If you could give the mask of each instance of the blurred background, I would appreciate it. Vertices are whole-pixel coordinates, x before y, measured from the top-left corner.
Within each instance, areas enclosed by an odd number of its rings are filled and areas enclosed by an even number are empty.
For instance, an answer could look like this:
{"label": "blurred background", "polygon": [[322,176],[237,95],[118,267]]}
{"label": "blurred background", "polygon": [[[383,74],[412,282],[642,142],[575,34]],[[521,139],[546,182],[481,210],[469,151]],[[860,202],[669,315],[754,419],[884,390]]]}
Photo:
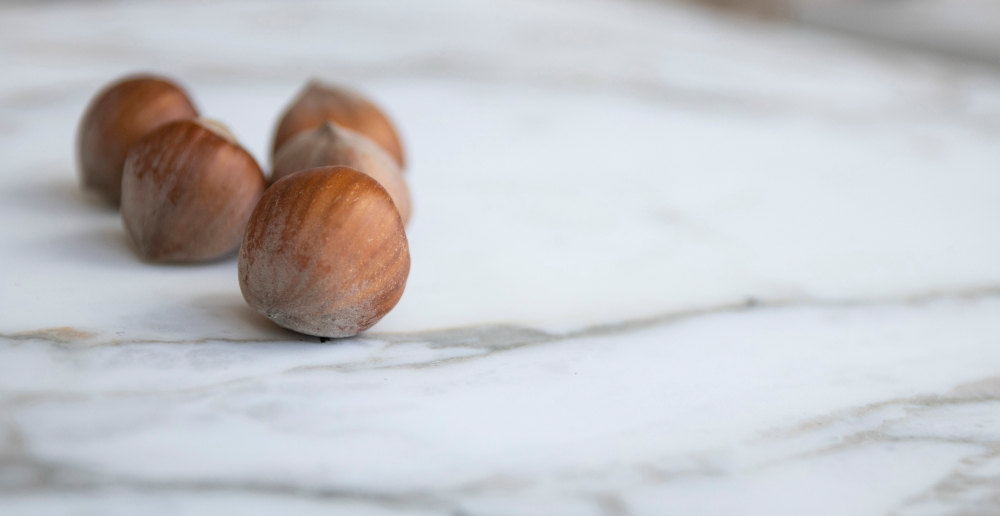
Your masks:
{"label": "blurred background", "polygon": [[[12,2],[0,4],[0,144],[8,159],[4,179],[36,194],[10,193],[13,202],[63,206],[66,200],[43,192],[77,192],[72,149],[76,123],[93,93],[117,76],[151,69],[187,83],[204,115],[224,121],[266,169],[274,120],[310,76],[351,85],[372,96],[396,120],[410,156],[415,207],[411,233],[416,264],[402,306],[383,322],[386,332],[505,321],[591,324],[752,297],[773,299],[856,298],[979,284],[996,277],[1000,247],[981,237],[976,228],[996,226],[991,188],[1000,123],[1000,6],[982,0],[634,0],[240,1],[186,2]],[[120,236],[120,219],[75,213],[57,223],[92,216],[109,240]],[[97,246],[93,237],[80,236],[81,246],[58,241],[70,255],[89,245],[100,258],[123,244]],[[49,324],[39,309],[25,311],[23,326]],[[183,316],[213,325],[216,319],[193,308]],[[52,227],[51,209],[36,210],[40,227]],[[97,315],[81,312],[77,321],[59,321],[89,324]],[[131,254],[119,253],[120,267],[135,265]],[[468,302],[470,286],[478,288],[476,303]],[[614,170],[615,184],[606,184],[607,170]]]}
{"label": "blurred background", "polygon": [[720,10],[763,19],[800,22],[893,43],[907,45],[964,58],[1000,64],[1000,3],[992,0],[690,0]]}

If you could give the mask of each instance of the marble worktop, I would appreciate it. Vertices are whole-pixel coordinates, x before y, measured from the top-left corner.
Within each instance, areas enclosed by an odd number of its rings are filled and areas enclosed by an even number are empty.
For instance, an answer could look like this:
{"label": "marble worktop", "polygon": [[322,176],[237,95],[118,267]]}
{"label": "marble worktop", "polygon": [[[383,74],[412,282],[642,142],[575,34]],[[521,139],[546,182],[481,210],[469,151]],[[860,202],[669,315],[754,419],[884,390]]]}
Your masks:
{"label": "marble worktop", "polygon": [[[636,0],[356,1],[0,3],[0,456],[0,515],[260,514],[511,516],[553,515],[980,515],[1000,513],[1000,71],[808,28],[732,18],[685,4]],[[79,189],[73,149],[76,124],[93,92],[119,75],[143,69],[167,73],[187,85],[204,115],[224,121],[264,166],[273,124],[282,108],[309,76],[350,84],[373,97],[395,118],[408,150],[415,213],[408,231],[413,268],[401,303],[375,327],[354,339],[325,341],[283,330],[247,308],[238,290],[235,258],[195,267],[142,264],[130,250],[118,214]]]}

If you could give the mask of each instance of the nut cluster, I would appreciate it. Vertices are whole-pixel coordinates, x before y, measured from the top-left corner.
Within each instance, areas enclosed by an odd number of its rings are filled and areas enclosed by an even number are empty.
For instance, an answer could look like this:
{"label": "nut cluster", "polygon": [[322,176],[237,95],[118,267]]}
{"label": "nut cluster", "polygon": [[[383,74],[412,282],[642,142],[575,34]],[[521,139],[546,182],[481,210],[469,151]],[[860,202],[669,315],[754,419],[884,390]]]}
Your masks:
{"label": "nut cluster", "polygon": [[393,125],[378,107],[357,92],[310,81],[281,117],[276,128],[271,160],[274,165],[269,181],[256,161],[223,124],[202,118],[184,89],[164,77],[142,75],[126,77],[100,91],[82,116],[77,143],[82,186],[96,190],[111,205],[120,206],[123,225],[139,257],[144,261],[193,263],[219,259],[238,250],[239,285],[248,305],[283,327],[322,337],[349,337],[370,328],[396,305],[404,291],[410,264],[405,225],[410,218],[412,202],[402,169],[404,162],[402,146]]}

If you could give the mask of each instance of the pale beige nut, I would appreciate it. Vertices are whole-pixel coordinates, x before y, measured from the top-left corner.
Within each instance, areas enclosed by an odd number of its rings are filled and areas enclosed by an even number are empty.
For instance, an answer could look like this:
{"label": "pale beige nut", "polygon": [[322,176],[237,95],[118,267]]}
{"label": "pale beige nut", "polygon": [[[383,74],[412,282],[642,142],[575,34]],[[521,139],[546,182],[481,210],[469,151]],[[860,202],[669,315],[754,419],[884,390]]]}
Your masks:
{"label": "pale beige nut", "polygon": [[367,136],[389,153],[397,162],[401,169],[405,168],[406,163],[402,144],[395,127],[383,111],[370,100],[356,92],[342,87],[325,84],[313,79],[304,88],[283,114],[276,128],[272,151],[272,157],[276,155],[282,145],[296,134],[315,128],[329,121]]}
{"label": "pale beige nut", "polygon": [[367,174],[379,182],[388,192],[397,208],[405,226],[411,217],[412,201],[408,187],[401,171],[395,161],[383,149],[368,138],[354,131],[326,122],[317,128],[298,134],[283,145],[276,156],[270,180],[272,183],[293,173],[312,168],[324,166],[346,166]]}

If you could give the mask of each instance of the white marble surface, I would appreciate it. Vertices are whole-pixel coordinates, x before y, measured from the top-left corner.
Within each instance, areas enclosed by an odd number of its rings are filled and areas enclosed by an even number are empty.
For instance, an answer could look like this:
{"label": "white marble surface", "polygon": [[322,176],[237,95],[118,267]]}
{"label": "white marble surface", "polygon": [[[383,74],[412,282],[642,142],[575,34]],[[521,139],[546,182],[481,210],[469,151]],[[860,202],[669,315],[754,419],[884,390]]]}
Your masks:
{"label": "white marble surface", "polygon": [[[726,18],[683,5],[635,0],[440,2],[303,2],[7,4],[0,6],[0,316],[0,514],[96,514],[771,515],[996,514],[1000,505],[1000,73],[813,31]],[[222,120],[261,159],[280,108],[310,75],[353,84],[375,97],[398,121],[410,154],[415,210],[409,233],[413,266],[405,296],[386,319],[357,339],[322,343],[281,329],[251,312],[239,295],[233,258],[205,266],[142,265],[129,250],[117,215],[78,191],[72,149],[76,121],[93,91],[119,74],[151,68],[186,82],[204,114]]]}
{"label": "white marble surface", "polygon": [[1000,64],[1000,3],[993,0],[900,0],[894,1],[872,0],[791,0],[791,14],[802,21],[862,35],[918,46],[929,50],[951,54],[962,58],[979,60]]}

